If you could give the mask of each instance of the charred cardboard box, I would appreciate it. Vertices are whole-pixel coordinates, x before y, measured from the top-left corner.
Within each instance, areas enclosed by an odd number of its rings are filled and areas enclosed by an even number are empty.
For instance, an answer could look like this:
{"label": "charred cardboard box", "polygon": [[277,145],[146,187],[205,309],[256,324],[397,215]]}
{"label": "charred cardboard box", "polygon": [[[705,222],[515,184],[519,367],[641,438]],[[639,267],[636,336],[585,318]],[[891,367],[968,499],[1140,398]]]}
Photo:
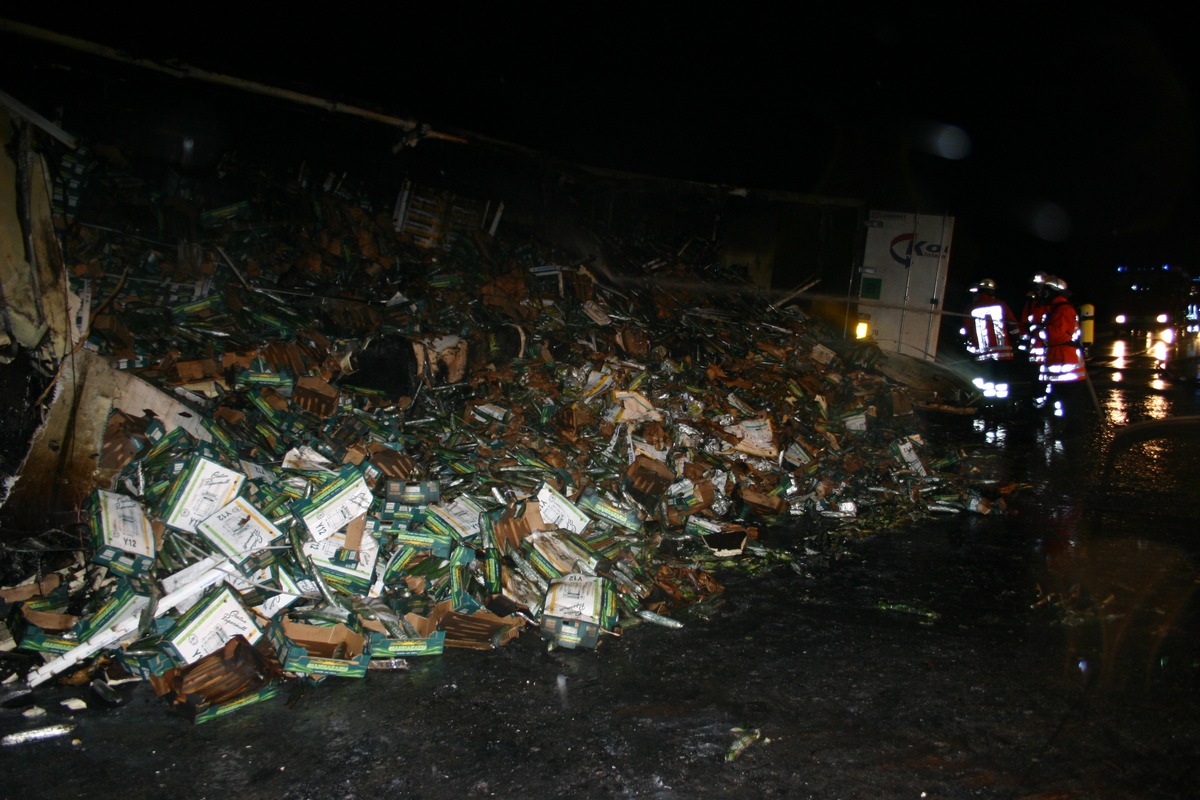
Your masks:
{"label": "charred cardboard box", "polygon": [[257,648],[239,634],[233,637],[220,648],[185,668],[174,670],[159,677],[155,683],[163,689],[161,693],[171,704],[172,708],[198,724],[217,718],[276,696],[281,688],[282,668],[272,647],[264,639]]}
{"label": "charred cardboard box", "polygon": [[299,406],[306,411],[322,419],[329,417],[337,410],[341,391],[318,376],[302,376],[297,379],[293,391],[292,399]]}
{"label": "charred cardboard box", "polygon": [[627,491],[644,506],[650,508],[656,507],[662,496],[675,480],[675,475],[665,463],[645,455],[638,455],[626,470],[624,484]]}

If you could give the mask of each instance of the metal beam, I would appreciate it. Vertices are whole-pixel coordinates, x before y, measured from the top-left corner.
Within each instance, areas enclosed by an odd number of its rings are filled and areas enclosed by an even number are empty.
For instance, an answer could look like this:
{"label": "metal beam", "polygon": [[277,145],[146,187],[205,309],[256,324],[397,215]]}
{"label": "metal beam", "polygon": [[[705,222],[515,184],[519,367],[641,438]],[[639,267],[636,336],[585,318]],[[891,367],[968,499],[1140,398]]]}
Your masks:
{"label": "metal beam", "polygon": [[66,48],[179,78],[197,80],[273,97],[335,113],[350,115],[398,128],[419,138],[437,139],[465,144],[468,140],[461,136],[431,130],[416,121],[374,111],[365,108],[232,76],[200,69],[186,64],[165,65],[149,59],[137,58],[115,48],[47,30],[39,27],[0,18],[0,33],[8,33]]}

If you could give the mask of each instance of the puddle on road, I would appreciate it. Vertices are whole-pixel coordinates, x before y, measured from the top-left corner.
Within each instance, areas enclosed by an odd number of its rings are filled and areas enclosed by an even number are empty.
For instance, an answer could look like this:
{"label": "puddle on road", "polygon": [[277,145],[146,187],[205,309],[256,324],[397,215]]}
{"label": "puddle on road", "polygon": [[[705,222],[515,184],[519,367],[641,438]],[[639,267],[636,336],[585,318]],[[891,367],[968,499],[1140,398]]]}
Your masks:
{"label": "puddle on road", "polygon": [[[1191,684],[1200,673],[1200,648],[1196,634],[1200,620],[1200,542],[1195,535],[1195,511],[1200,500],[1200,436],[1175,433],[1117,449],[1107,472],[1104,467],[1114,435],[1128,419],[1151,419],[1192,413],[1196,398],[1187,393],[1157,394],[1106,386],[1100,393],[1108,415],[1081,436],[1067,437],[1046,419],[1034,417],[973,422],[972,434],[992,447],[996,479],[1016,481],[1028,487],[1014,498],[1012,513],[1000,531],[951,525],[942,536],[993,548],[986,557],[965,548],[961,557],[976,559],[964,573],[971,576],[957,593],[950,584],[928,591],[962,613],[972,614],[970,583],[976,583],[974,596],[990,603],[989,592],[1007,592],[1014,599],[1028,600],[1036,620],[1047,626],[1062,657],[1062,676],[1082,679],[1099,687],[1121,689],[1152,684]],[[912,561],[914,569],[928,568],[940,558],[935,549]],[[889,560],[898,557],[899,539],[884,545]],[[987,586],[990,573],[999,578]],[[997,606],[998,620],[1006,611]]]}

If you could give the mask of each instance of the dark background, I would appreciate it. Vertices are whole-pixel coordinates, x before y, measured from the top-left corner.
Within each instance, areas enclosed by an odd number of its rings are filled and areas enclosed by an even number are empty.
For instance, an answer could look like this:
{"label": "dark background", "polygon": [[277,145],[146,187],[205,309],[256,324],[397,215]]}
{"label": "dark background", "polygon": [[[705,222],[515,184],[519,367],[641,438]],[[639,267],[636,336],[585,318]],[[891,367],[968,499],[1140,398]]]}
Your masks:
{"label": "dark background", "polygon": [[[1000,7],[935,3],[800,4],[783,12],[778,4],[444,2],[390,5],[375,11],[327,6],[267,13],[233,5],[167,6],[152,12],[42,7],[9,8],[4,17],[118,49],[135,58],[176,62],[352,104],[587,165],[700,182],[862,199],[872,208],[952,214],[957,218],[951,276],[955,283],[991,275],[1014,304],[1036,269],[1063,275],[1078,295],[1096,291],[1118,264],[1171,264],[1200,274],[1194,78],[1196,58],[1183,12],[1163,13],[1146,4],[1010,3]],[[138,131],[143,146],[196,168],[252,141],[276,153],[325,150],[374,170],[402,169],[406,150],[393,154],[399,132],[375,123],[345,120],[185,79],[169,78],[146,90],[147,71],[2,33],[5,90],[63,124]],[[66,86],[87,85],[86,97],[66,95]],[[186,155],[178,147],[184,136],[195,143]]]}

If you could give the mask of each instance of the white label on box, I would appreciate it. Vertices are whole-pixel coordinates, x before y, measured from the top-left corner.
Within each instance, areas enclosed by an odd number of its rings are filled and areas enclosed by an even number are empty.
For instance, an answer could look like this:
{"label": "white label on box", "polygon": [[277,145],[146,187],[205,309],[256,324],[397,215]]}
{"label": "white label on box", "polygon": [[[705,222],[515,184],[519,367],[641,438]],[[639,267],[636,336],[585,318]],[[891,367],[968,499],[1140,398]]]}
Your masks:
{"label": "white label on box", "polygon": [[186,483],[163,522],[169,526],[191,533],[196,533],[196,525],[230,502],[237,494],[246,478],[242,473],[229,469],[218,463],[197,457],[183,478]]}
{"label": "white label on box", "polygon": [[261,632],[249,614],[228,587],[223,586],[203,602],[204,608],[185,628],[169,631],[166,638],[178,652],[184,663],[190,664],[217,650],[236,635],[241,634],[253,645],[261,636]]}
{"label": "white label on box", "polygon": [[240,465],[247,476],[252,480],[258,480],[268,484],[274,483],[276,479],[274,473],[261,465],[245,460],[240,460]]}
{"label": "white label on box", "polygon": [[254,588],[254,583],[267,583],[271,578],[271,573],[269,567],[265,567],[248,576],[236,571],[229,572],[223,580],[228,585],[236,592],[240,594],[247,592]]}
{"label": "white label on box", "polygon": [[152,528],[138,500],[128,496],[99,489],[99,497],[101,504],[102,535],[106,544],[132,554],[154,557],[155,552]]}
{"label": "white label on box", "polygon": [[472,412],[475,417],[481,421],[486,422],[503,422],[507,419],[510,412],[505,408],[489,403],[485,403],[473,407]]}
{"label": "white label on box", "polygon": [[360,475],[345,487],[329,498],[319,506],[310,510],[302,515],[302,520],[312,536],[318,541],[326,540],[342,529],[348,524],[368,511],[373,500],[373,496],[365,479]]}
{"label": "white label on box", "polygon": [[213,544],[225,555],[236,563],[282,538],[284,534],[246,498],[238,497],[196,526],[197,532]]}
{"label": "white label on box", "polygon": [[809,463],[813,458],[799,443],[793,442],[784,453],[784,458],[790,463],[797,466],[801,466]]}
{"label": "white label on box", "polygon": [[543,482],[538,491],[539,510],[542,520],[552,527],[561,528],[577,533],[582,533],[587,527],[590,522],[590,518],[550,485]]}
{"label": "white label on box", "polygon": [[439,507],[453,517],[463,534],[463,538],[468,539],[478,536],[480,532],[480,516],[485,509],[479,504],[468,498],[464,495],[460,495],[450,503]]}
{"label": "white label on box", "polygon": [[338,550],[345,546],[345,532],[339,532],[322,541],[308,541],[303,544],[303,551],[313,560],[314,565],[326,570],[345,574],[347,576],[370,582],[373,576],[379,548],[377,540],[369,536],[363,536],[359,548],[357,561],[353,566],[336,564],[332,562]]}
{"label": "white label on box", "polygon": [[544,615],[598,624],[600,620],[600,609],[602,578],[574,573],[552,581],[548,591],[544,608]]}
{"label": "white label on box", "polygon": [[255,611],[262,616],[269,619],[273,617],[296,601],[303,593],[299,586],[286,571],[280,571],[278,576],[282,591],[270,596],[259,605],[254,607]]}
{"label": "white label on box", "polygon": [[928,475],[926,468],[915,451],[912,443],[907,441],[903,441],[898,444],[898,450],[902,459],[911,470],[918,475],[923,477]]}

